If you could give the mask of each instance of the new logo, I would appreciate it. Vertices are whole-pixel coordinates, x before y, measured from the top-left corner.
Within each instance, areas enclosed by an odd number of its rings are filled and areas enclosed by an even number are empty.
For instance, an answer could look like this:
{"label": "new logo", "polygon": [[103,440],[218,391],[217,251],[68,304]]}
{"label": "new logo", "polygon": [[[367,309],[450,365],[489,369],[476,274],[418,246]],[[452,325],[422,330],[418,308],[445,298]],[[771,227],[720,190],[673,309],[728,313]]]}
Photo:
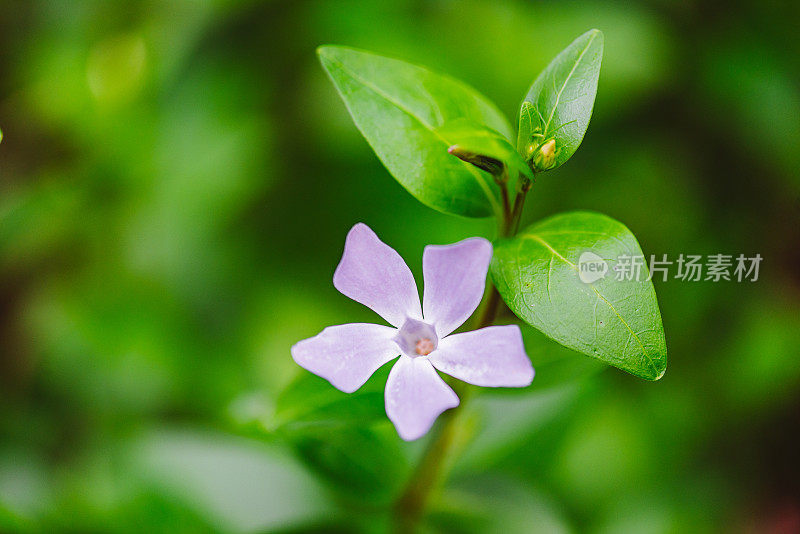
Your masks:
{"label": "new logo", "polygon": [[590,251],[585,251],[580,256],[578,264],[578,271],[579,277],[583,283],[592,283],[604,277],[608,273],[609,269],[607,262],[602,258],[596,254]]}

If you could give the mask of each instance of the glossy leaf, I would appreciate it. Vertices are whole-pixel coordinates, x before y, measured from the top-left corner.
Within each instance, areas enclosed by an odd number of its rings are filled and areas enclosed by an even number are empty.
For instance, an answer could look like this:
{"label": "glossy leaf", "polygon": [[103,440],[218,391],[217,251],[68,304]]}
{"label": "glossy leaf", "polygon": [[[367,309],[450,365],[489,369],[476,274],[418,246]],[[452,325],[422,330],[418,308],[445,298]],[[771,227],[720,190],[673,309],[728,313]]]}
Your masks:
{"label": "glossy leaf", "polygon": [[572,156],[582,141],[588,126],[594,104],[603,51],[603,34],[598,30],[591,30],[579,37],[557,56],[534,81],[521,106],[517,148],[526,160],[535,159],[542,147],[551,140],[555,140],[553,158],[543,161],[538,170],[549,170],[560,166]]}
{"label": "glossy leaf", "polygon": [[[503,299],[520,318],[563,345],[591,356],[645,379],[657,380],[664,374],[667,360],[664,331],[653,285],[647,278],[647,266],[640,266],[641,276],[635,276],[627,266],[642,262],[642,252],[633,234],[622,224],[604,215],[588,212],[574,212],[554,216],[529,227],[514,237],[497,242],[491,269],[492,277]],[[589,272],[590,264],[595,265],[595,271]],[[641,259],[628,261],[625,257]],[[582,268],[584,276],[578,274]]]}
{"label": "glossy leaf", "polygon": [[388,170],[409,192],[426,205],[444,212],[473,217],[484,217],[500,212],[499,189],[489,174],[447,153],[450,143],[437,132],[446,122],[462,118],[493,129],[510,138],[510,126],[494,105],[473,89],[458,81],[405,62],[345,47],[325,46],[318,49],[320,60],[343,99],[357,126]]}

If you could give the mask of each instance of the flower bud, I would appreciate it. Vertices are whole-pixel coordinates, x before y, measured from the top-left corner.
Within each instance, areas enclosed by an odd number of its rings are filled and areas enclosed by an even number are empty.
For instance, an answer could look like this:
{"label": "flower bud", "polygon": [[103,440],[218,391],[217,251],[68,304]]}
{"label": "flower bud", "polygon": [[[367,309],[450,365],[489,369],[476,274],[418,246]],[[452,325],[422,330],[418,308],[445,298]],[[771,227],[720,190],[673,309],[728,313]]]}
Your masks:
{"label": "flower bud", "polygon": [[526,148],[525,157],[526,161],[530,161],[533,159],[536,152],[539,146],[540,145],[536,142],[531,142],[533,143],[528,144]]}
{"label": "flower bud", "polygon": [[448,152],[462,160],[475,166],[491,174],[496,177],[501,175],[503,172],[504,166],[503,162],[491,157],[470,152],[457,145],[453,145],[448,148]]}
{"label": "flower bud", "polygon": [[528,151],[531,166],[534,171],[546,171],[554,166],[556,158],[556,144],[555,139],[550,139],[550,140],[538,146],[534,144],[529,146]]}

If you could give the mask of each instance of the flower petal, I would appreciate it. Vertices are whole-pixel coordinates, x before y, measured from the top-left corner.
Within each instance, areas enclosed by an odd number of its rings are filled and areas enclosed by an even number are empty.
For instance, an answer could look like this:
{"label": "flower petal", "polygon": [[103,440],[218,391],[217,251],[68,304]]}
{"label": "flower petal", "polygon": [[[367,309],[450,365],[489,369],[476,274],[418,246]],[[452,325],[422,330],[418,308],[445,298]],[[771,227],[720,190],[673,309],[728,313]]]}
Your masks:
{"label": "flower petal", "polygon": [[334,274],[333,283],[340,292],[352,299],[372,309],[393,325],[399,328],[407,317],[422,318],[418,291],[412,273],[398,253],[380,240],[374,232],[363,223],[358,223],[349,232],[347,236],[343,256]]}
{"label": "flower petal", "polygon": [[451,245],[425,247],[423,258],[424,289],[423,310],[425,321],[434,324],[440,338],[446,336],[466,321],[479,305],[485,288],[486,276],[492,255],[492,244],[485,239],[476,236]]}
{"label": "flower petal", "polygon": [[437,373],[427,358],[421,357],[414,358],[402,355],[390,372],[385,389],[386,413],[395,426],[401,438],[407,441],[415,440],[427,433],[438,416],[446,409],[456,407],[459,403],[458,397]]}
{"label": "flower petal", "polygon": [[396,334],[396,329],[386,326],[363,323],[355,323],[327,327],[317,336],[300,341],[291,348],[292,357],[298,365],[319,376],[328,380],[336,388],[350,394],[361,387],[377,369],[400,354],[400,348],[393,339]]}
{"label": "flower petal", "polygon": [[534,370],[524,348],[521,332],[518,326],[514,325],[493,326],[474,331],[451,335],[439,341],[438,349],[430,354],[429,359],[436,369],[468,383],[486,387],[525,387],[531,383],[534,375]]}

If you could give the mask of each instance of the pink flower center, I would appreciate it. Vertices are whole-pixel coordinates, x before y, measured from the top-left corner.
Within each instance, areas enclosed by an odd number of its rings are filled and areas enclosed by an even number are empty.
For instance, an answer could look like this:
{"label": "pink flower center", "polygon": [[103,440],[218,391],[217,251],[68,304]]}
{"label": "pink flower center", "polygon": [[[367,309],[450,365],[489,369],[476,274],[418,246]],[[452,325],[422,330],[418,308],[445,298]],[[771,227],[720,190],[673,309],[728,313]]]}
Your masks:
{"label": "pink flower center", "polygon": [[414,358],[422,356],[427,356],[437,349],[438,339],[434,326],[416,319],[408,317],[393,339],[405,355]]}
{"label": "pink flower center", "polygon": [[415,349],[416,354],[423,356],[429,355],[435,348],[434,343],[428,338],[423,338],[418,340],[416,344]]}

